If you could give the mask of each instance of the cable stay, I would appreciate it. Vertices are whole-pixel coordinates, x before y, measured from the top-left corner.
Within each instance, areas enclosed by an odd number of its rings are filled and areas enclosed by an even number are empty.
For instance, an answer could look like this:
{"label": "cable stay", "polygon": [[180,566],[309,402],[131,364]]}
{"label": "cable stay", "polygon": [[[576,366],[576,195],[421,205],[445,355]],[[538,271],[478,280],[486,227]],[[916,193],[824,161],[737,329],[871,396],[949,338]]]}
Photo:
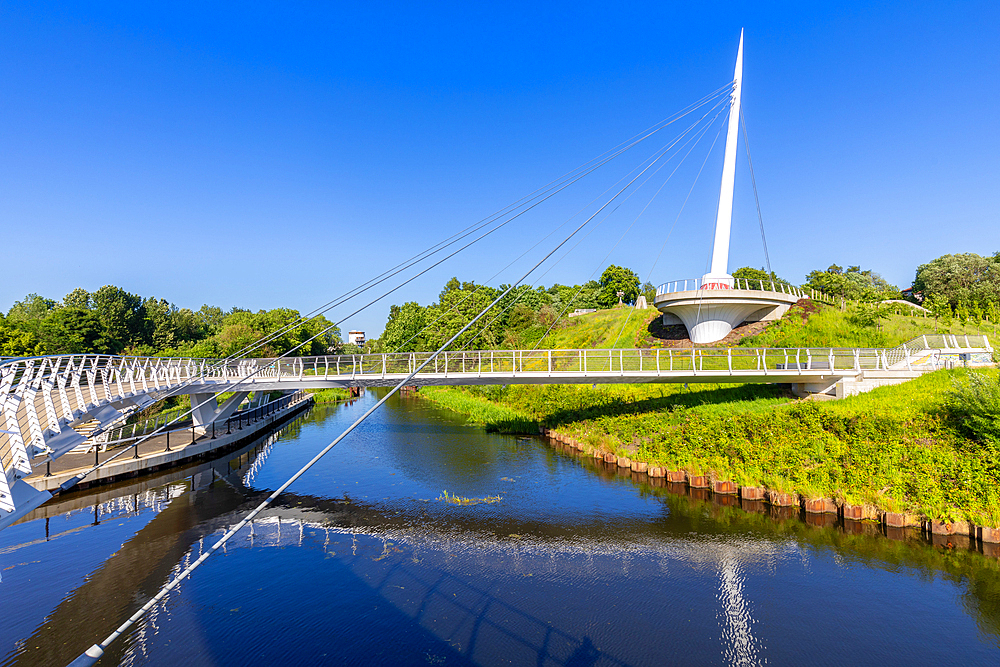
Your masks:
{"label": "cable stay", "polygon": [[[626,200],[634,194],[664,167],[690,143],[692,145],[642,209],[635,217],[608,252],[588,277],[588,282],[596,274],[628,234],[638,220],[659,194],[698,144],[704,135],[716,121],[724,109],[720,109],[708,124],[690,137],[680,147],[679,151],[666,160],[635,189],[628,196]],[[540,276],[539,280],[572,252],[590,236],[614,211],[611,211],[581,239]],[[537,349],[541,342],[559,321],[582,290],[582,286],[577,292],[539,340],[535,344],[532,349]],[[499,315],[487,325],[462,348],[466,349],[477,336],[487,329],[515,305],[525,295],[521,294],[515,301],[508,305],[504,312]],[[657,159],[675,146],[684,135],[682,135],[665,149]],[[686,134],[709,115],[707,114],[684,132]],[[710,112],[722,104],[708,111]]]}
{"label": "cable stay", "polygon": [[[724,86],[630,139],[590,160],[523,198],[434,245],[329,302],[237,352],[209,366],[204,372],[165,392],[163,398],[178,395],[185,389],[228,362],[245,356],[294,328],[303,324],[356,297],[483,229],[489,230],[392,288],[275,358],[272,363],[276,363],[329,332],[350,318],[383,299],[505,226],[675,122],[721,96],[728,86]],[[214,396],[180,413],[137,441],[138,445],[160,434],[168,428],[214,400]],[[74,487],[95,471],[107,465],[126,453],[124,449],[63,483],[59,489],[64,492]],[[238,380],[232,388],[237,388],[264,371],[263,366]]]}
{"label": "cable stay", "polygon": [[771,267],[764,229],[758,193],[756,185],[751,155],[750,153],[747,133],[744,115],[742,109],[740,111],[740,119],[748,163],[750,171],[752,186],[754,194],[759,223],[767,270],[769,276],[773,273]]}
{"label": "cable stay", "polygon": [[[276,358],[276,362],[328,332],[336,325],[357,314],[490,235],[671,124],[729,91],[733,84],[727,84],[636,136],[587,163],[528,196],[401,263],[288,325],[268,335],[268,341],[354,298],[403,271],[429,259],[434,255],[484,229],[478,236],[354,311],[329,327]],[[626,184],[492,301],[369,409],[227,532],[209,549],[161,588],[158,592],[102,642],[93,645],[70,664],[76,667],[94,664],[110,645],[181,582],[315,464],[433,361],[574,238],[648,171],[689,132],[690,128],[652,159]],[[95,470],[115,459],[128,449],[122,451],[63,484],[62,490],[70,489]],[[232,359],[261,347],[264,343],[258,341],[226,359]],[[242,377],[233,387],[237,387],[247,382],[264,370],[260,368]],[[170,425],[208,402],[207,401],[170,420]],[[168,424],[145,437],[143,441],[163,430]],[[205,375],[187,380],[186,386]],[[703,129],[697,136],[705,135]]]}

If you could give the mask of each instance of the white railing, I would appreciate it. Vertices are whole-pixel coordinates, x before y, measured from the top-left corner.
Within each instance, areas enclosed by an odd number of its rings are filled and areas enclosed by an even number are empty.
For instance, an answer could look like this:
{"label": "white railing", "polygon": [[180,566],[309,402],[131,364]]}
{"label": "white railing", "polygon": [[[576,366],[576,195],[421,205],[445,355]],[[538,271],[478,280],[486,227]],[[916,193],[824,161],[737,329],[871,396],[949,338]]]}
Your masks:
{"label": "white railing", "polygon": [[781,282],[758,280],[749,280],[734,278],[731,283],[727,280],[722,282],[716,281],[706,282],[698,278],[676,280],[662,284],[657,289],[657,295],[669,294],[686,291],[729,290],[748,290],[770,292],[792,295],[801,298],[812,296],[812,290],[800,288]]}

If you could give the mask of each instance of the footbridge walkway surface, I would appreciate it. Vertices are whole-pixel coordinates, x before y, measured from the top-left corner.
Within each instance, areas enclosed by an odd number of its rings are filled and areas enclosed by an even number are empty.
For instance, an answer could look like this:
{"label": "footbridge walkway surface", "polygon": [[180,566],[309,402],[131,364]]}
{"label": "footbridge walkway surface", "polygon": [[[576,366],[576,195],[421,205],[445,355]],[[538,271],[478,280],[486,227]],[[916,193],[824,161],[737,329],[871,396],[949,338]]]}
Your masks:
{"label": "footbridge walkway surface", "polygon": [[260,401],[272,392],[291,394],[307,388],[394,386],[416,372],[409,385],[646,383],[650,382],[787,383],[797,392],[845,396],[885,384],[897,383],[953,363],[989,363],[993,350],[986,336],[926,335],[893,349],[799,348],[584,349],[572,350],[489,350],[429,353],[421,352],[223,360],[181,358],[68,355],[0,360],[0,466],[0,528],[50,497],[23,480],[64,454],[106,448],[109,441],[136,434],[132,422],[140,411],[171,395],[191,395],[191,427],[194,437],[204,436],[231,418],[246,400]]}

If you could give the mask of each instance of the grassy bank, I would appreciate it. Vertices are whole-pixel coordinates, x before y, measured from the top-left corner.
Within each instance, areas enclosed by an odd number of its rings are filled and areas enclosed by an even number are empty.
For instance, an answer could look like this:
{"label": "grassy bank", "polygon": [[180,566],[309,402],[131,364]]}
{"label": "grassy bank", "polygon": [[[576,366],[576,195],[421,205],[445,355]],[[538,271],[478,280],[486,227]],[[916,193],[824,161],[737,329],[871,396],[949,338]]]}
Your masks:
{"label": "grassy bank", "polygon": [[[659,316],[659,312],[654,308],[639,310],[629,307],[619,307],[561,320],[541,342],[538,348],[545,349],[591,349],[630,348],[642,346],[642,339],[647,335],[647,326],[652,319]],[[525,348],[532,348],[544,331],[542,328],[535,336],[525,336]]]}
{"label": "grassy bank", "polygon": [[[442,406],[461,412],[490,429],[505,432],[534,432],[532,426],[542,424],[583,441],[588,448],[695,474],[709,474],[747,486],[764,486],[777,491],[870,504],[886,511],[916,514],[940,521],[968,520],[980,525],[1000,527],[1000,437],[977,437],[946,403],[954,382],[963,380],[969,373],[960,370],[931,373],[905,384],[880,389],[840,401],[824,403],[793,401],[771,385],[695,386],[665,385],[473,387],[424,389],[421,393]],[[994,382],[997,371],[981,371]]]}
{"label": "grassy bank", "polygon": [[738,343],[742,346],[763,347],[860,347],[865,348],[894,347],[923,334],[938,332],[959,335],[985,334],[993,338],[997,326],[991,323],[982,324],[964,323],[952,319],[946,324],[910,311],[904,306],[895,306],[896,313],[891,313],[891,306],[883,307],[887,315],[876,324],[870,318],[871,310],[857,305],[849,305],[845,310],[821,304],[814,304],[806,310],[795,306],[782,318],[757,335],[745,337]]}
{"label": "grassy bank", "polygon": [[310,392],[316,404],[334,403],[348,399],[350,396],[348,389],[334,388],[317,389]]}

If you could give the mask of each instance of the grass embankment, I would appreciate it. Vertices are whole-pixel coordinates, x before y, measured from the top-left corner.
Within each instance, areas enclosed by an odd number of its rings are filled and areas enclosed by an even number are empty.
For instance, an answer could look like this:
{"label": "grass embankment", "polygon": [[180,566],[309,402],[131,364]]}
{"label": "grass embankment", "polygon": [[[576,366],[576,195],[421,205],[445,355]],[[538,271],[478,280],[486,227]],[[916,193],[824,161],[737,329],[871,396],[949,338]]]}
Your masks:
{"label": "grass embankment", "polygon": [[[809,498],[827,497],[855,504],[869,504],[885,511],[915,514],[937,521],[970,521],[978,525],[1000,527],[1000,432],[977,438],[948,403],[953,381],[965,379],[969,371],[938,371],[911,381],[835,402],[792,401],[772,385],[710,385],[685,388],[679,385],[555,386],[521,386],[478,388],[425,388],[421,393],[443,406],[462,413],[496,431],[532,433],[540,423],[583,442],[589,451],[604,451],[691,474],[707,474],[745,486],[762,486],[784,493],[797,493]],[[975,371],[983,374],[996,386],[997,371]]]}
{"label": "grass embankment", "polygon": [[864,308],[850,304],[844,312],[838,308],[816,303],[810,312],[794,306],[779,320],[757,335],[745,337],[739,341],[739,345],[755,347],[857,347],[868,348],[895,347],[923,334],[935,332],[959,335],[985,334],[994,337],[997,326],[991,323],[982,325],[970,323],[963,324],[953,319],[946,325],[940,321],[936,324],[933,317],[925,317],[917,311],[911,313],[906,306],[884,306],[887,312],[896,309],[898,313],[889,313],[877,326],[864,322]]}
{"label": "grass embankment", "polygon": [[[541,342],[539,349],[591,349],[630,348],[642,346],[640,342],[647,334],[647,326],[652,319],[659,316],[659,312],[654,308],[639,310],[629,307],[617,307],[561,320]],[[540,336],[545,332],[542,328],[535,336],[525,336],[526,348],[532,348]]]}
{"label": "grass embankment", "polygon": [[[867,320],[865,307],[850,303],[845,309],[814,302],[806,309],[793,307],[778,321],[770,324],[760,333],[741,338],[737,345],[755,347],[856,347],[868,348],[895,347],[920,335],[934,332],[960,335],[984,334],[996,337],[997,326],[992,323],[979,324],[962,323],[954,318],[946,324],[903,305],[887,305],[882,307],[886,316],[876,325]],[[660,316],[655,307],[637,311],[628,306],[562,319],[538,345],[539,349],[595,349],[656,347],[660,342],[649,331],[650,322]],[[534,327],[524,332],[519,348],[534,348],[545,328]]]}
{"label": "grass embankment", "polygon": [[334,403],[349,399],[350,393],[347,389],[337,388],[326,388],[311,391],[310,393],[314,400],[315,404]]}

